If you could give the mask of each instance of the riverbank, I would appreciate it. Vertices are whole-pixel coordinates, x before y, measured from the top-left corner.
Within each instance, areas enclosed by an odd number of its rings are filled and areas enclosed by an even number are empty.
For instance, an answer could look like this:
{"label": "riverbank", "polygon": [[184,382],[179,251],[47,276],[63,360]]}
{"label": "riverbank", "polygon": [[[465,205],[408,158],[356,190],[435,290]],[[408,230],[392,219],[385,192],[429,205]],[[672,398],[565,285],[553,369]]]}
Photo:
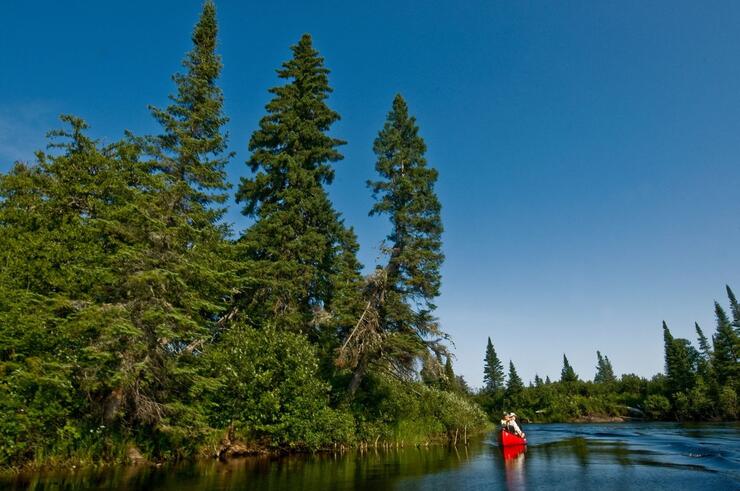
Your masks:
{"label": "riverbank", "polygon": [[20,466],[0,468],[0,479],[11,479],[15,476],[37,473],[58,472],[73,472],[89,470],[102,470],[115,467],[159,467],[206,461],[225,462],[247,458],[280,458],[288,456],[341,454],[351,452],[385,451],[414,448],[455,447],[466,447],[471,441],[478,440],[494,429],[493,423],[482,427],[466,429],[451,435],[444,433],[417,435],[409,439],[361,441],[352,443],[337,443],[320,449],[310,450],[299,446],[276,448],[254,441],[248,441],[228,436],[228,431],[217,446],[201,447],[193,456],[167,459],[146,457],[137,446],[130,444],[116,452],[119,458],[113,459],[100,459],[88,454],[67,458],[51,457],[44,460],[30,461]]}

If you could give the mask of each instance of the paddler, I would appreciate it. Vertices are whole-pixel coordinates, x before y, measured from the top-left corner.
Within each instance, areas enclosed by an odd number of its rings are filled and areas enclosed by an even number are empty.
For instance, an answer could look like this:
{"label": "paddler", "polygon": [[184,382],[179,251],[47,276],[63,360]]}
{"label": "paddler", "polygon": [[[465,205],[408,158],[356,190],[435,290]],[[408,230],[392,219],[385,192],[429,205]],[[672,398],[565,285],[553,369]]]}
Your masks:
{"label": "paddler", "polygon": [[516,435],[522,438],[525,438],[525,433],[521,431],[519,426],[516,421],[516,414],[512,412],[504,414],[504,419],[501,420],[502,427],[507,431]]}

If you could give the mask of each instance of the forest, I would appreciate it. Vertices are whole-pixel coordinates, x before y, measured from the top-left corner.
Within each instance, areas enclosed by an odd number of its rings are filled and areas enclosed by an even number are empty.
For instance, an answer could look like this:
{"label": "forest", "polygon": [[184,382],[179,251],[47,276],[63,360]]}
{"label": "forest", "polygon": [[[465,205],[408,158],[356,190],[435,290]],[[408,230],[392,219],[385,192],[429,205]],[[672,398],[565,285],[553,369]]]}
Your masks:
{"label": "forest", "polygon": [[[329,73],[309,34],[301,37],[277,72],[282,84],[268,90],[272,97],[249,141],[251,176],[234,185],[236,201],[253,224],[237,237],[223,218],[231,186],[223,169],[229,158],[223,93],[217,82],[223,65],[217,51],[217,23],[214,3],[208,0],[202,10],[167,107],[149,109],[162,131],[154,135],[127,134],[106,146],[88,136],[88,124],[76,116],[62,115],[63,128],[50,132],[48,149],[37,152],[33,164],[18,162],[0,181],[0,467],[71,461],[87,462],[179,459],[190,456],[225,456],[272,450],[312,450],[353,445],[413,445],[438,440],[462,440],[489,424],[480,407],[447,385],[448,339],[434,315],[442,262],[440,204],[434,189],[438,172],[425,161],[426,146],[402,96],[396,96],[373,145],[378,179],[367,184],[376,201],[369,214],[389,220],[390,232],[383,245],[385,260],[366,277],[357,258],[358,240],[326,194],[345,142],[329,134],[340,115],[328,107]],[[420,363],[437,383],[428,385],[417,377]]]}
{"label": "forest", "polygon": [[[249,176],[231,184],[224,169],[231,160],[223,93],[218,83],[221,71],[215,3],[207,0],[192,33],[192,49],[185,55],[167,107],[150,107],[159,134],[126,134],[106,145],[90,137],[88,123],[75,115],[61,115],[61,128],[48,132],[48,147],[0,176],[0,468],[77,463],[157,461],[259,453],[467,442],[468,436],[488,430],[503,410],[516,410],[526,421],[572,421],[598,414],[667,420],[737,418],[737,362],[740,309],[730,288],[731,319],[717,303],[717,332],[708,339],[697,324],[698,350],[686,339],[674,338],[664,324],[666,373],[648,380],[631,374],[616,378],[608,358],[597,351],[598,373],[594,382],[580,380],[564,355],[560,381],[536,379],[526,387],[510,361],[507,375],[489,338],[484,367],[485,386],[474,392],[454,370],[451,341],[435,315],[443,265],[441,205],[435,189],[439,173],[426,159],[426,144],[403,96],[396,95],[374,142],[376,178],[366,184],[375,202],[368,214],[389,225],[378,264],[360,265],[357,236],[327,195],[345,143],[330,132],[341,116],[329,107],[330,71],[307,33],[290,48],[293,55],[278,68],[279,85],[269,89],[271,99],[254,133],[247,135]],[[228,197],[233,196],[251,225],[237,234],[224,219]]]}
{"label": "forest", "polygon": [[740,306],[731,287],[725,286],[730,306],[731,318],[719,303],[715,302],[716,329],[709,340],[698,323],[694,325],[697,338],[696,348],[688,339],[674,338],[664,321],[663,327],[665,371],[649,379],[633,374],[616,376],[608,356],[596,351],[596,373],[593,381],[581,380],[564,353],[560,378],[552,382],[548,375],[544,380],[538,375],[526,387],[510,360],[507,373],[489,337],[484,362],[484,387],[473,396],[492,418],[504,411],[515,411],[523,420],[533,422],[574,422],[640,420],[690,421],[736,421],[738,413],[740,335]]}

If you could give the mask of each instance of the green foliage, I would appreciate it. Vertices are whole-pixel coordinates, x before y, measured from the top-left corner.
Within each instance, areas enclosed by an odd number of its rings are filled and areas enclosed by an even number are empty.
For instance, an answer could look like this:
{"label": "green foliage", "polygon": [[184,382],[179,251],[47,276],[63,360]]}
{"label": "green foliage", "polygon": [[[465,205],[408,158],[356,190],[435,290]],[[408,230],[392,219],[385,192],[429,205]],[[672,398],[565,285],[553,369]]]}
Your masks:
{"label": "green foliage", "polygon": [[353,417],[328,407],[330,386],[318,377],[319,362],[316,350],[303,334],[282,331],[269,326],[260,330],[235,324],[212,351],[209,358],[219,384],[213,396],[214,406],[212,414],[214,427],[227,427],[233,425],[239,433],[248,436],[250,440],[264,441],[271,446],[317,449],[335,442],[350,442],[353,436]]}
{"label": "green foliage", "polygon": [[461,439],[466,431],[470,434],[481,431],[488,426],[486,415],[476,404],[462,394],[442,390],[420,383],[407,383],[386,375],[372,373],[364,380],[363,389],[352,401],[353,410],[358,420],[357,440],[371,444],[377,440],[388,442],[403,442],[407,444],[418,444],[441,438],[454,440],[456,434]]}
{"label": "green foliage", "polygon": [[503,366],[498,357],[490,338],[490,336],[487,341],[487,345],[484,362],[484,385],[486,390],[490,392],[494,392],[504,387],[504,375]]}
{"label": "green foliage", "polygon": [[593,381],[596,383],[613,383],[616,379],[611,363],[607,356],[602,356],[598,350],[597,353],[597,371]]}
{"label": "green foliage", "polygon": [[578,377],[572,367],[569,363],[567,358],[565,354],[563,356],[563,367],[561,371],[561,375],[560,382],[563,383],[572,383],[578,381]]}
{"label": "green foliage", "polygon": [[443,336],[431,314],[435,307],[433,302],[439,291],[441,278],[440,269],[444,257],[441,251],[441,235],[443,229],[440,216],[441,207],[434,189],[438,174],[436,170],[428,166],[425,157],[426,147],[414,117],[409,115],[406,103],[400,95],[396,95],[385,123],[374,143],[373,149],[377,157],[376,169],[381,179],[368,182],[376,201],[370,215],[388,215],[393,228],[387,238],[388,264],[386,268],[388,286],[382,308],[382,323],[384,330],[399,334],[398,339],[406,338],[403,347],[405,352],[413,358],[417,352],[423,352],[427,337]]}
{"label": "green foliage", "polygon": [[[381,179],[368,182],[376,202],[369,214],[387,214],[391,223],[391,231],[383,248],[389,260],[385,267],[377,266],[375,272],[366,278],[364,296],[365,305],[354,328],[348,333],[339,351],[338,364],[353,371],[347,394],[352,398],[368,370],[389,370],[406,378],[413,378],[420,360],[424,363],[423,379],[427,382],[433,382],[437,375],[433,369],[448,352],[444,342],[448,338],[433,315],[435,298],[439,293],[441,278],[440,268],[444,257],[441,251],[442,224],[440,214],[441,207],[434,189],[438,171],[429,167],[424,156],[426,149],[423,139],[419,136],[415,118],[409,115],[405,100],[397,94],[383,128],[375,140],[373,149],[377,157],[376,169]],[[451,384],[455,377],[448,377]]]}
{"label": "green foliage", "polygon": [[659,394],[652,394],[647,397],[644,404],[646,413],[651,419],[660,420],[665,419],[669,416],[671,408],[671,401],[666,397]]}
{"label": "green foliage", "polygon": [[164,110],[151,107],[152,113],[164,130],[163,134],[153,139],[153,150],[156,157],[155,166],[164,172],[173,185],[169,188],[171,204],[174,213],[187,215],[196,229],[215,221],[223,210],[208,208],[210,203],[223,203],[227,196],[222,192],[229,187],[225,180],[224,167],[230,155],[224,155],[227,139],[221,128],[229,121],[222,113],[223,93],[216,83],[222,68],[220,57],[216,54],[217,30],[215,5],[212,0],[207,0],[192,35],[193,48],[182,63],[187,73],[174,75],[173,79],[177,87],[177,94],[169,97],[173,103]]}
{"label": "green foliage", "polygon": [[725,312],[719,304],[715,302],[715,310],[717,321],[717,329],[713,338],[714,344],[714,349],[712,362],[717,381],[720,385],[733,384],[736,382],[738,374],[738,351],[737,353],[738,341],[737,336]]}
{"label": "green foliage", "polygon": [[445,363],[444,372],[444,381],[443,388],[448,391],[452,392],[456,392],[460,390],[458,383],[457,378],[454,372],[450,356],[448,356]]}
{"label": "green foliage", "polygon": [[339,215],[333,208],[324,186],[333,182],[334,171],[331,164],[343,158],[337,148],[345,142],[327,135],[331,125],[341,117],[327,106],[326,100],[331,92],[323,59],[313,47],[311,37],[305,34],[293,48],[293,58],[283,64],[277,75],[287,81],[285,85],[269,89],[274,96],[266,107],[267,112],[249,141],[249,148],[252,154],[247,164],[255,175],[241,179],[236,201],[244,204],[243,213],[257,221],[246,231],[239,244],[239,255],[244,264],[239,297],[240,306],[251,321],[256,323],[273,322],[280,328],[303,330],[320,322],[319,311],[330,310],[336,304],[339,317],[353,313],[354,303],[345,298],[347,289],[358,289],[360,284],[359,265],[355,257],[357,246],[353,231],[345,229]]}
{"label": "green foliage", "polygon": [[684,339],[674,339],[669,330],[666,323],[663,321],[663,327],[665,351],[665,362],[667,381],[670,392],[675,394],[687,392],[693,386],[695,365],[698,360],[698,353],[691,346],[689,341]]}
{"label": "green foliage", "polygon": [[735,420],[738,416],[738,401],[737,390],[730,386],[726,386],[721,389],[718,402],[719,411],[722,418],[729,420]]}
{"label": "green foliage", "polygon": [[524,385],[522,380],[518,374],[512,361],[510,361],[508,379],[506,389],[507,397],[511,398],[517,395],[524,389]]}
{"label": "green foliage", "polygon": [[[376,169],[382,180],[368,182],[377,201],[371,210],[370,215],[385,214],[391,218],[392,230],[388,237],[390,245],[389,275],[392,282],[403,288],[404,296],[417,299],[427,305],[427,309],[434,309],[432,301],[439,293],[441,277],[439,270],[444,257],[441,251],[441,235],[443,229],[440,216],[441,206],[434,190],[438,174],[436,170],[428,166],[425,158],[426,146],[423,139],[418,134],[419,130],[414,117],[409,115],[406,102],[400,95],[396,95],[384,126],[374,143],[373,149],[377,157]],[[404,322],[407,313],[398,313],[397,322]],[[424,320],[423,309],[418,315]]]}

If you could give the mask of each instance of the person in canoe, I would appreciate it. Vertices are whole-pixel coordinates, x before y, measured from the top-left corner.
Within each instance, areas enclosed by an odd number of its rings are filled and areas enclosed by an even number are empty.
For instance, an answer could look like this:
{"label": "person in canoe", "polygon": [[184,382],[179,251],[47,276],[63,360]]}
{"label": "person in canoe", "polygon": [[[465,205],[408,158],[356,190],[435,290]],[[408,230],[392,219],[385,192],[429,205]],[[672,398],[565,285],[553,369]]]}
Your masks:
{"label": "person in canoe", "polygon": [[520,428],[516,421],[516,414],[512,412],[510,413],[505,413],[503,419],[501,420],[502,428],[507,431],[516,435],[522,438],[525,438],[525,434]]}

